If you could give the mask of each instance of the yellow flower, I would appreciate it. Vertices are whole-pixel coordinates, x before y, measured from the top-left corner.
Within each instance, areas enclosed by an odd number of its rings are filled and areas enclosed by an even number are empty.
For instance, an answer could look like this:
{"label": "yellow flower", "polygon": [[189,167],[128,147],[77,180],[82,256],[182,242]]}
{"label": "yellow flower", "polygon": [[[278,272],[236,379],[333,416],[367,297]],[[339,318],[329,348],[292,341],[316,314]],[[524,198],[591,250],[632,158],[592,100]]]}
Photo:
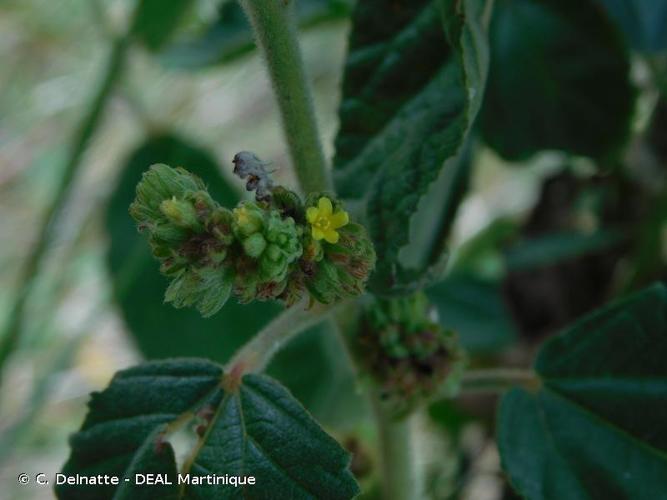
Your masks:
{"label": "yellow flower", "polygon": [[348,213],[342,210],[336,211],[334,214],[331,199],[324,197],[320,197],[317,207],[309,207],[306,213],[307,219],[312,228],[312,235],[315,240],[325,240],[330,243],[334,244],[338,242],[339,238],[339,234],[336,230],[348,224],[349,220]]}

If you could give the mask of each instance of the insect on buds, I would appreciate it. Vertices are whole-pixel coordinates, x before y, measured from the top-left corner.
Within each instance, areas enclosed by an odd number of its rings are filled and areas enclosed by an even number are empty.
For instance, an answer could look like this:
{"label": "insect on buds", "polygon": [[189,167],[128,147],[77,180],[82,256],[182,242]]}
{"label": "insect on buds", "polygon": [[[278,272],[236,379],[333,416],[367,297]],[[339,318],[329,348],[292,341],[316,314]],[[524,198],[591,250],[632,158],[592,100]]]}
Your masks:
{"label": "insect on buds", "polygon": [[243,152],[234,156],[234,172],[246,181],[246,190],[255,192],[255,201],[242,201],[231,211],[212,200],[202,180],[182,168],[174,168],[164,165],[154,165],[145,173],[137,188],[137,197],[129,209],[140,231],[147,233],[153,254],[161,263],[161,272],[172,279],[164,298],[178,307],[195,306],[205,316],[210,316],[219,310],[233,293],[240,302],[274,299],[292,305],[308,292],[313,300],[328,303],[363,293],[366,281],[375,266],[375,252],[364,227],[350,221],[347,213],[334,196],[326,193],[312,193],[304,203],[297,194],[281,186],[275,186],[265,168],[266,164],[251,153]]}

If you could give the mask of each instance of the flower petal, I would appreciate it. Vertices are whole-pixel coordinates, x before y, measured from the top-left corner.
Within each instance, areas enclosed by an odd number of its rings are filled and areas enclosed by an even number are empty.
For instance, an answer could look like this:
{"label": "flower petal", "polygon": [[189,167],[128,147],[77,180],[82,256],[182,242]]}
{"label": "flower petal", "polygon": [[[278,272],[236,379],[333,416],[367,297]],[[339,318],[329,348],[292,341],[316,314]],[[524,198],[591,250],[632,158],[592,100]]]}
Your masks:
{"label": "flower petal", "polygon": [[309,223],[313,223],[317,220],[319,213],[319,209],[316,207],[309,207],[306,212],[306,216]]}
{"label": "flower petal", "polygon": [[314,226],[312,228],[312,237],[316,240],[321,240],[326,237],[325,236],[324,232],[320,229]]}
{"label": "flower petal", "polygon": [[326,217],[331,215],[333,211],[333,208],[332,203],[330,199],[325,197],[321,197],[319,200],[318,207],[319,207],[320,215]]}
{"label": "flower petal", "polygon": [[325,231],[323,235],[325,240],[329,243],[333,244],[337,243],[339,239],[339,235],[338,232],[332,229],[329,229]]}
{"label": "flower petal", "polygon": [[348,224],[349,220],[348,212],[342,211],[338,211],[331,216],[330,220],[333,228],[337,229],[344,226]]}

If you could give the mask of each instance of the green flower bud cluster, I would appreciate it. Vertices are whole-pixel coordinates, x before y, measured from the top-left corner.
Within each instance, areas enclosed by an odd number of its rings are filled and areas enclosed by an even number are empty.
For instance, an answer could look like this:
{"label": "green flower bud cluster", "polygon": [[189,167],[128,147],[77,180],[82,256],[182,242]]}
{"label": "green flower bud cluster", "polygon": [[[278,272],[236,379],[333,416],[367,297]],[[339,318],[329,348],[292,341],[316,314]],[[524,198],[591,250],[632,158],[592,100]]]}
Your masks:
{"label": "green flower bud cluster", "polygon": [[301,239],[303,228],[297,226],[293,218],[289,217],[283,218],[278,210],[261,207],[257,202],[243,202],[233,210],[233,232],[243,249],[243,255],[238,266],[234,289],[241,302],[248,302],[256,298],[260,299],[279,298],[286,287],[288,274],[296,260],[302,255]]}
{"label": "green flower bud cluster", "polygon": [[409,297],[390,300],[377,300],[364,313],[356,344],[357,355],[365,368],[380,387],[382,395],[398,414],[406,413],[419,403],[437,394],[442,395],[456,392],[465,361],[465,355],[459,346],[456,334],[445,329],[429,317],[430,307],[426,297],[422,292]]}
{"label": "green flower bud cluster", "polygon": [[250,169],[240,160],[257,159],[248,152],[235,158],[236,169],[248,179],[248,189],[262,187],[262,193],[253,201],[240,202],[232,211],[222,207],[210,197],[202,180],[183,169],[154,164],[137,186],[137,196],[129,210],[142,232],[146,232],[154,255],[161,263],[161,271],[172,280],[164,298],[178,307],[195,306],[205,316],[210,316],[219,310],[233,293],[240,302],[275,299],[291,306],[308,292],[314,301],[329,303],[363,293],[365,283],[375,264],[375,251],[363,226],[349,222],[348,214],[333,197],[323,194],[311,195],[305,205],[297,194],[264,178],[267,174],[260,168]]}
{"label": "green flower bud cluster", "polygon": [[130,213],[137,222],[139,230],[147,233],[153,254],[161,263],[160,271],[172,279],[164,298],[177,307],[194,306],[206,317],[218,311],[230,296],[233,283],[233,274],[225,264],[234,238],[232,231],[233,215],[230,211],[218,205],[210,196],[201,180],[183,169],[160,164],[152,166],[144,175],[136,190],[136,198],[130,207]]}
{"label": "green flower bud cluster", "polygon": [[[343,299],[360,295],[364,291],[367,278],[375,266],[376,256],[374,248],[365,228],[359,224],[348,221],[348,215],[337,200],[330,204],[321,202],[328,199],[325,193],[312,193],[306,200],[306,216],[313,228],[306,239],[304,261],[307,279],[305,281],[309,293],[318,301],[326,304],[336,302]],[[318,218],[326,220],[319,224],[328,228],[321,232],[322,237],[318,239]],[[335,227],[343,221],[343,226]]]}

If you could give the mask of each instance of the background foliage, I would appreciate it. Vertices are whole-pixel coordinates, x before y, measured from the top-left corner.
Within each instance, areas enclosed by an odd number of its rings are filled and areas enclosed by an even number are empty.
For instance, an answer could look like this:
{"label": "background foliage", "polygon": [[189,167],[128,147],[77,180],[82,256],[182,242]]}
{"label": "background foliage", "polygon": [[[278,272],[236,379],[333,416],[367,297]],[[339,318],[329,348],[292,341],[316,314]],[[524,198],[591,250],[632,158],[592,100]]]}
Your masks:
{"label": "background foliage", "polygon": [[[299,0],[297,11],[308,76],[314,84],[316,107],[337,190],[370,229],[381,261],[370,290],[393,296],[424,286],[444,327],[457,330],[470,355],[470,369],[531,366],[542,380],[539,390],[513,389],[504,396],[495,422],[496,395],[476,394],[432,403],[420,418],[420,427],[434,432],[418,443],[427,475],[424,485],[432,498],[511,498],[517,492],[530,498],[653,498],[665,488],[664,427],[666,299],[664,288],[650,283],[665,281],[667,201],[665,178],[667,115],[667,3],[662,0],[495,0],[492,17],[485,1],[386,1]],[[269,86],[243,13],[232,1],[142,1],[114,0],[110,2],[15,0],[0,5],[0,117],[0,196],[2,248],[0,252],[0,313],[11,319],[13,301],[27,279],[20,271],[62,179],[72,178],[61,219],[57,219],[25,307],[21,338],[3,370],[0,398],[0,473],[7,498],[50,498],[50,492],[15,485],[18,472],[57,471],[67,455],[66,438],[80,423],[88,392],[106,388],[114,372],[142,360],[197,355],[221,362],[280,310],[272,304],[228,305],[215,317],[204,321],[194,310],[176,310],[161,303],[165,283],[126,211],[141,173],[151,162],[183,165],[202,176],[217,200],[229,205],[244,196],[240,182],[230,176],[232,154],[247,148],[272,161],[277,181],[294,185]],[[378,492],[376,438],[362,394],[346,355],[330,328],[322,325],[302,335],[275,359],[269,370],[354,457],[352,470],[370,499]],[[81,116],[93,123],[99,111],[100,122],[78,168],[70,169],[77,141],[93,130],[81,126]],[[91,446],[86,435],[78,434],[73,460]],[[118,67],[124,69],[117,79],[102,78]]]}

